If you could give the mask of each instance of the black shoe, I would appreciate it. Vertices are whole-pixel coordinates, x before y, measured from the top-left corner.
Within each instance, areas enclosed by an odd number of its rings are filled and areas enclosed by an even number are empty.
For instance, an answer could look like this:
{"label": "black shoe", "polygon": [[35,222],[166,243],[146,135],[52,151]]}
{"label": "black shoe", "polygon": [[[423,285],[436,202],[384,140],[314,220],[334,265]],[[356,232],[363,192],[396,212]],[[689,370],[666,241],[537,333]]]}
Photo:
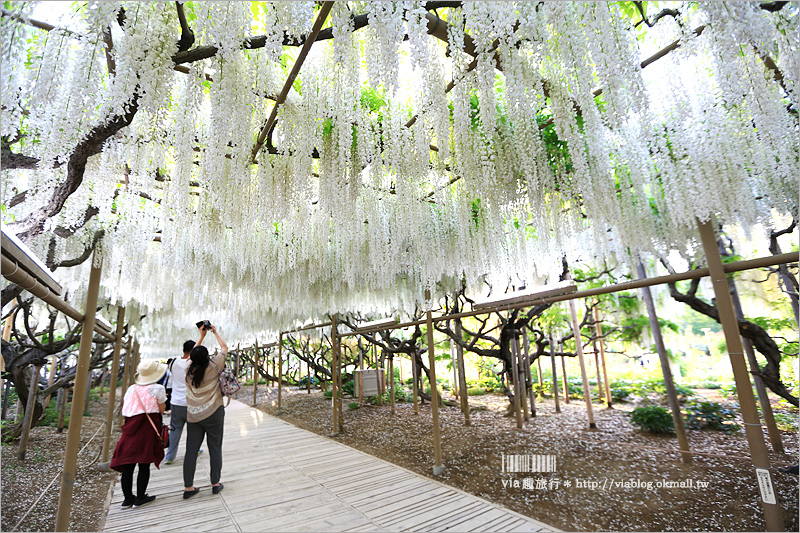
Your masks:
{"label": "black shoe", "polygon": [[198,488],[193,489],[195,490],[189,491],[184,490],[183,495],[183,499],[188,499],[197,494],[201,490]]}
{"label": "black shoe", "polygon": [[121,508],[124,509],[131,508],[134,504],[134,500],[125,499],[122,503]]}
{"label": "black shoe", "polygon": [[137,497],[133,507],[140,507],[149,503],[155,500],[157,496],[153,496],[145,495],[145,496],[141,498]]}
{"label": "black shoe", "polygon": [[212,492],[213,494],[217,494],[223,490],[224,486],[224,484],[222,483],[218,484],[220,485],[212,486]]}

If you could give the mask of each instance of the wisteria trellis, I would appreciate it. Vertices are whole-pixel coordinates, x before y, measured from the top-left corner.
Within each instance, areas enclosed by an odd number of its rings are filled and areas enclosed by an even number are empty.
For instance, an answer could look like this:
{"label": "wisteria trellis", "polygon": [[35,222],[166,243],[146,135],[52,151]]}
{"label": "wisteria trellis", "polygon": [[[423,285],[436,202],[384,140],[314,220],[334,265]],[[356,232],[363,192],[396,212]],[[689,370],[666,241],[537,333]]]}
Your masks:
{"label": "wisteria trellis", "polygon": [[[90,205],[100,212],[70,238],[56,240],[56,257],[74,256],[102,229],[103,296],[149,316],[139,327],[145,341],[181,336],[199,314],[229,325],[233,336],[281,329],[334,312],[383,313],[414,310],[426,288],[441,296],[463,278],[472,286],[484,278],[548,276],[560,269],[562,255],[572,260],[615,255],[624,261],[637,251],[660,254],[675,248],[693,253],[696,217],[749,227],[758,222],[769,225],[774,213],[798,215],[798,5],[775,11],[760,9],[758,2],[704,3],[684,7],[678,17],[665,17],[642,38],[615,4],[603,2],[467,2],[437,10],[446,25],[446,41],[428,35],[430,12],[422,2],[335,2],[329,19],[333,38],[316,42],[265,146],[251,165],[251,147],[271,110],[296,48],[282,46],[285,36],[301,39],[311,29],[317,8],[313,2],[187,2],[196,47],[214,45],[214,56],[188,63],[188,74],[173,70],[180,27],[173,2],[90,2],[81,11],[78,32],[32,30],[11,16],[2,18],[2,136],[14,137],[23,127],[27,140],[13,148],[40,160],[37,171],[3,171],[3,202],[25,189],[27,201],[3,213],[9,228],[45,203],[64,177],[67,157],[92,127],[125,110],[136,94],[139,106],[132,124],[107,141],[101,154],[90,159],[81,186],[29,246],[46,255],[54,228],[78,225]],[[58,273],[73,295],[83,294],[87,265]],[[649,53],[678,38],[680,47],[643,70],[639,64]],[[111,27],[115,73],[107,69],[103,32]],[[244,50],[241,44],[254,35],[265,35],[265,47]],[[366,27],[355,29],[355,19],[366,14]]]}

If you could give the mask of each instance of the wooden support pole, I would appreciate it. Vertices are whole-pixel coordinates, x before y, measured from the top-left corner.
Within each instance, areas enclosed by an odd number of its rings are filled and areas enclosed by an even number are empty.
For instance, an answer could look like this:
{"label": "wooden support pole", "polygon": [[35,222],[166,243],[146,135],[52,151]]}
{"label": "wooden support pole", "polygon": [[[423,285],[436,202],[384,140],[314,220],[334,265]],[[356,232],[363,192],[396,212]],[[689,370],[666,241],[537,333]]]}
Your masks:
{"label": "wooden support pole", "polygon": [[73,398],[62,473],[58,507],[55,524],[55,531],[68,531],[73,500],[72,500],[83,415],[83,397],[89,373],[89,368],[96,314],[98,296],[101,273],[101,260],[95,255],[92,259],[92,264],[85,307],[85,311],[81,331],[78,360],[75,377]]}
{"label": "wooden support pole", "polygon": [[395,387],[393,359],[393,354],[389,354],[389,361],[388,365],[389,369],[389,379],[390,395],[391,415],[395,416],[396,412],[395,407]]}
{"label": "wooden support pole", "polygon": [[611,395],[609,375],[608,374],[605,355],[604,339],[603,339],[599,316],[599,306],[595,306],[594,313],[595,320],[594,320],[596,336],[599,343],[600,357],[600,363],[601,363],[604,382],[606,405],[608,409],[613,409],[613,403]]}
{"label": "wooden support pole", "polygon": [[754,396],[744,356],[738,324],[727,282],[726,276],[717,245],[717,239],[711,221],[697,221],[715,295],[717,307],[726,341],[735,380],[742,418],[744,422],[745,430],[762,497],[761,503],[763,508],[767,531],[785,531],[782,508],[771,480],[770,461],[757,410]]}
{"label": "wooden support pole", "polygon": [[576,351],[578,355],[582,378],[585,401],[587,408],[587,415],[589,428],[596,428],[594,418],[592,402],[585,365],[581,336],[574,301],[570,299],[569,304],[571,314],[573,334],[576,346]]}
{"label": "wooden support pole", "polygon": [[58,388],[57,399],[57,406],[59,414],[57,429],[57,433],[62,433],[65,424],[66,412],[66,408],[68,401],[69,389],[65,387]]}
{"label": "wooden support pole", "polygon": [[278,373],[277,377],[278,383],[278,391],[277,398],[278,400],[277,413],[281,413],[282,403],[282,362],[283,340],[283,335],[282,331],[279,335],[278,352],[277,369]]}
{"label": "wooden support pole", "polygon": [[[121,415],[124,402],[124,396],[127,390],[131,364],[133,358],[132,355],[132,338],[129,334],[126,345],[123,375],[121,385],[118,422],[117,426],[121,428],[125,418]],[[118,380],[118,376],[114,376],[114,381]]]}
{"label": "wooden support pole", "polygon": [[[433,330],[432,314],[430,309],[426,312],[427,324],[427,336],[428,346],[429,366],[431,389],[431,404],[433,433],[434,455],[435,463],[433,469],[433,474],[437,476],[444,472],[444,468],[442,464],[441,438],[440,433],[438,408],[439,406],[439,396],[435,368],[435,352]],[[426,291],[426,300],[430,301],[430,293]]]}
{"label": "wooden support pole", "polygon": [[31,425],[39,388],[39,381],[41,369],[40,365],[32,366],[32,373],[30,382],[26,407],[22,424],[22,430],[18,447],[18,459],[24,462],[26,454],[30,433]]}
{"label": "wooden support pole", "polygon": [[[55,354],[51,363],[50,364],[50,368],[48,380],[48,388],[51,386],[55,378],[56,364],[56,360],[57,356]],[[44,406],[46,410],[49,406],[51,401],[51,395],[48,395],[45,399],[45,403]]]}
{"label": "wooden support pole", "polygon": [[254,343],[254,366],[253,364],[254,372],[254,377],[253,400],[253,407],[257,407],[257,393],[258,381],[260,377],[258,370],[259,360],[259,349],[257,339]]}
{"label": "wooden support pole", "polygon": [[523,328],[523,347],[525,355],[525,362],[523,366],[523,369],[526,382],[525,392],[530,402],[530,413],[531,417],[536,417],[537,413],[535,399],[535,395],[533,389],[533,378],[532,380],[529,340],[527,333],[526,328]]}
{"label": "wooden support pole", "polygon": [[[470,411],[468,403],[468,388],[466,383],[466,379],[463,352],[463,347],[458,343],[456,343],[456,354],[458,363],[459,385],[459,389],[462,412],[465,418],[465,426],[471,426]],[[456,318],[455,323],[455,332],[458,339],[462,341],[462,335],[461,320]]]}
{"label": "wooden support pole", "polygon": [[[520,403],[524,421],[527,422],[530,417],[528,409],[528,386],[529,382],[526,375],[525,368],[530,366],[530,362],[528,358],[528,353],[522,351],[519,340],[519,335],[514,335],[515,350],[517,354],[518,376],[520,387]],[[524,328],[519,332],[524,334]]]}
{"label": "wooden support pole", "polygon": [[[682,463],[691,463],[692,459],[687,435],[670,367],[669,360],[664,343],[653,299],[648,286],[641,289],[648,315],[651,331],[662,369],[668,401],[672,414],[675,429],[681,451]],[[639,261],[637,265],[637,273],[640,278],[646,277],[643,263]]]}
{"label": "wooden support pole", "polygon": [[[311,355],[309,352],[308,356],[310,360],[306,361],[307,365],[307,394],[311,394],[311,379],[312,375],[311,368]],[[309,348],[310,346],[310,338],[309,340]]]}
{"label": "wooden support pole", "polygon": [[331,333],[331,366],[332,406],[332,435],[337,435],[339,430],[339,422],[338,417],[339,413],[336,399],[338,394],[337,374],[338,358],[337,338],[338,316],[334,314],[332,318]]}
{"label": "wooden support pole", "polygon": [[[460,387],[458,377],[458,359],[457,361],[455,342],[451,340],[450,345],[450,350],[451,362],[453,373],[453,383],[452,392],[454,397],[458,397],[459,387]],[[452,322],[448,325],[452,326]]]}
{"label": "wooden support pole", "polygon": [[92,375],[92,371],[90,368],[89,372],[86,387],[86,392],[84,402],[84,412],[87,412],[89,408],[90,393],[92,386],[92,381],[93,377]]}
{"label": "wooden support pole", "polygon": [[[566,367],[566,358],[563,354],[561,357],[562,371],[563,388],[564,394],[564,400],[565,404],[569,404],[570,400],[568,379],[568,375]],[[559,341],[559,351],[563,353],[563,343]]]}
{"label": "wooden support pole", "polygon": [[410,354],[411,358],[412,368],[412,377],[413,383],[412,390],[413,398],[414,414],[417,415],[419,414],[419,400],[418,379],[419,381],[418,373],[419,369],[416,363],[416,354]]}
{"label": "wooden support pole", "polygon": [[552,376],[552,386],[555,404],[555,412],[559,413],[561,412],[559,396],[559,391],[557,373],[557,369],[554,342],[552,332],[549,336],[550,353]]}
{"label": "wooden support pole", "polygon": [[119,373],[120,359],[125,313],[125,307],[118,307],[117,324],[112,359],[112,364],[109,379],[109,389],[107,409],[102,452],[100,462],[105,463],[109,462],[111,439],[111,434],[116,396],[117,382],[117,377]]}
{"label": "wooden support pole", "polygon": [[[2,338],[6,342],[10,341],[14,320],[17,310],[15,309],[5,320]],[[9,385],[10,381],[3,380],[3,384],[6,391],[6,395],[3,400],[2,413],[2,418],[4,421],[6,417],[7,399],[7,394],[9,390]],[[5,370],[5,363],[4,358],[0,353],[0,367],[4,373]],[[12,306],[17,306],[17,300],[16,298],[11,301]],[[19,401],[17,404],[17,416],[19,413]]]}
{"label": "wooden support pole", "polygon": [[[780,432],[777,427],[765,384],[756,357],[751,339],[741,337],[751,374],[752,375],[761,409],[762,417],[767,428],[769,438],[774,452],[779,453],[784,453],[784,449]],[[733,277],[729,277],[728,281],[733,304],[736,314],[737,320],[744,320],[745,318],[736,286]]]}
{"label": "wooden support pole", "polygon": [[593,346],[593,353],[595,361],[596,378],[596,382],[598,391],[598,400],[604,403],[603,385],[599,357],[599,351],[597,347],[596,339],[592,340]]}
{"label": "wooden support pole", "polygon": [[539,356],[537,359],[537,370],[538,370],[537,374],[539,387],[539,391],[543,391],[544,390],[543,379],[543,372],[542,368],[541,359]]}
{"label": "wooden support pole", "polygon": [[524,395],[521,376],[520,375],[520,363],[519,365],[520,354],[518,338],[515,331],[510,344],[512,377],[514,393],[514,410],[517,428],[520,429],[523,427],[523,415],[522,396]]}

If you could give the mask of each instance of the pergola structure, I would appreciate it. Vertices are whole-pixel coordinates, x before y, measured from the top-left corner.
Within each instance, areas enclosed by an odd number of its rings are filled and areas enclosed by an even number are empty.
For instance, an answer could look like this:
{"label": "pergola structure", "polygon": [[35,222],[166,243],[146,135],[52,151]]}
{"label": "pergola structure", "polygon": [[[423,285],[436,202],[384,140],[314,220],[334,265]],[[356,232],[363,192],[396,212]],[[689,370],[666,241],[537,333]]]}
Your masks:
{"label": "pergola structure", "polygon": [[[798,7],[785,1],[694,4],[648,13],[641,3],[566,2],[87,2],[64,27],[44,22],[22,2],[2,11],[2,104],[3,224],[41,257],[70,268],[58,277],[78,306],[95,307],[96,300],[123,308],[144,354],[169,352],[198,317],[222,325],[232,342],[278,341],[310,319],[331,328],[334,357],[334,432],[341,422],[338,373],[338,316],[358,312],[372,316],[403,315],[424,307],[426,321],[408,321],[391,327],[426,324],[433,373],[433,322],[457,317],[432,315],[436,300],[463,286],[475,291],[484,280],[503,286],[510,277],[555,280],[562,264],[615,258],[633,269],[642,257],[663,257],[675,250],[709,265],[673,280],[711,274],[725,329],[754,463],[761,477],[769,466],[732,306],[725,300],[724,272],[797,260],[797,253],[723,266],[716,250],[715,225],[772,228],[780,218],[798,218]],[[763,501],[769,528],[780,528],[779,504]],[[600,293],[580,291],[541,301],[564,301]],[[666,282],[655,278],[626,285],[625,289]],[[4,248],[3,276],[14,282]],[[122,342],[120,313],[115,341]],[[438,444],[435,471],[443,466]]]}

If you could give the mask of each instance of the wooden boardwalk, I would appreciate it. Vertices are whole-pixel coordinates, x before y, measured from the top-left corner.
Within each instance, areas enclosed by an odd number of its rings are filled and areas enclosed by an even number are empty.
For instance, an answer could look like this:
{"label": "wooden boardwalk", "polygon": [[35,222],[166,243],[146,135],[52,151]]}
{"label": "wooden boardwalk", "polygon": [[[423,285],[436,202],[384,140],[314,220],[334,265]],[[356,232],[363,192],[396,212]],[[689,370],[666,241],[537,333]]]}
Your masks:
{"label": "wooden boardwalk", "polygon": [[122,497],[119,481],[115,486],[104,527],[105,531],[380,531],[554,531],[552,527],[331,440],[304,430],[236,401],[232,401],[226,412],[222,478],[225,488],[218,496],[211,493],[207,452],[199,457],[195,481],[201,492],[189,500],[182,500],[182,474],[184,434],[176,463],[152,469],[148,493],[158,498],[143,508],[120,509]]}

